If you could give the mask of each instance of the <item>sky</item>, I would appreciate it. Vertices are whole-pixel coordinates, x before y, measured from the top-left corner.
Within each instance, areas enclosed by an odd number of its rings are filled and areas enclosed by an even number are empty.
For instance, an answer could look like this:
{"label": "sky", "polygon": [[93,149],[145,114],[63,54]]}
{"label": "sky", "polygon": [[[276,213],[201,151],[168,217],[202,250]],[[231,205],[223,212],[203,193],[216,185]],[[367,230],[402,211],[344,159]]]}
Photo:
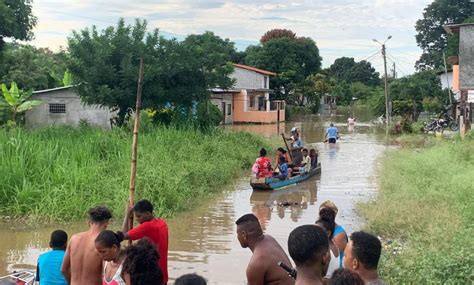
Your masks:
{"label": "sky", "polygon": [[299,36],[311,37],[316,42],[323,60],[323,67],[329,67],[339,56],[354,57],[357,61],[367,59],[379,72],[383,72],[383,63],[379,44],[375,43],[372,38],[382,42],[391,34],[392,38],[386,43],[389,69],[396,63],[397,77],[411,74],[415,71],[414,64],[421,54],[421,50],[417,47],[415,38],[416,32],[414,26],[416,21],[421,18],[424,9],[432,0],[310,0],[303,1],[281,0],[34,0],[33,12],[38,18],[38,23],[34,30],[35,38],[32,43],[39,47],[48,47],[55,51],[67,46],[67,38],[72,32],[94,25],[101,29],[115,24],[121,16],[129,23],[133,23],[135,18],[147,19],[150,28],[158,28],[163,36],[181,39],[190,34],[197,34],[209,31],[235,42],[238,50],[244,50],[248,45],[257,44],[261,36],[267,31],[274,28],[290,29]]}

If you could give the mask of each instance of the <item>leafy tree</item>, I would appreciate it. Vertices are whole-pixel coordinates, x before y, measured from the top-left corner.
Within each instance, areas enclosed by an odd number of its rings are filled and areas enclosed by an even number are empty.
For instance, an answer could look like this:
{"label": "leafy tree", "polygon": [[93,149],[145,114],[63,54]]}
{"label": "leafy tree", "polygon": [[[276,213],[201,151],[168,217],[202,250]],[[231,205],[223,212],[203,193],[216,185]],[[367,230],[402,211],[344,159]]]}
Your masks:
{"label": "leafy tree", "polygon": [[35,107],[43,103],[38,100],[27,100],[32,96],[32,91],[25,92],[19,89],[16,83],[12,82],[9,90],[5,84],[1,84],[1,89],[4,101],[9,105],[12,116],[11,119],[15,123],[17,114],[22,113]]}
{"label": "leafy tree", "polygon": [[[398,101],[403,102],[413,102],[413,117],[416,121],[419,113],[423,110],[423,100],[427,100],[424,98],[438,98],[439,102],[444,105],[448,102],[449,99],[441,88],[441,83],[438,77],[434,72],[428,71],[423,71],[410,76],[401,78],[394,81],[389,85],[389,89],[392,102]],[[407,108],[398,108],[404,110]]]}
{"label": "leafy tree", "polygon": [[275,89],[275,97],[279,99],[284,99],[291,103],[295,103],[296,98],[290,94],[296,94],[293,92],[299,85],[303,84],[305,79],[310,75],[319,71],[321,67],[321,58],[319,55],[319,50],[315,42],[309,38],[300,38],[293,40],[286,37],[275,38],[265,42],[261,45],[248,47],[246,51],[247,55],[245,60],[246,64],[252,65],[257,67],[275,72],[277,75],[270,78],[270,88]]}
{"label": "leafy tree", "polygon": [[361,82],[367,85],[372,86],[376,86],[380,84],[380,76],[371,65],[370,62],[365,61],[355,62],[354,58],[342,57],[335,60],[333,64],[330,66],[329,70],[332,75],[337,81],[356,82]]}
{"label": "leafy tree", "polygon": [[3,54],[2,62],[0,65],[0,82],[5,83],[15,81],[20,88],[28,90],[39,90],[57,87],[62,85],[60,80],[56,74],[64,74],[66,67],[66,56],[64,52],[54,53],[47,49],[42,48],[38,49],[32,46],[26,45],[7,44]]}
{"label": "leafy tree", "polygon": [[29,40],[33,37],[32,28],[36,25],[37,19],[36,17],[32,15],[32,0],[0,0],[0,52],[2,51],[4,44],[4,38],[13,38],[19,40]]}
{"label": "leafy tree", "polygon": [[295,33],[290,30],[286,29],[273,29],[268,31],[261,37],[260,42],[262,44],[269,41],[273,39],[282,38],[287,38],[291,40],[296,40],[297,38]]}
{"label": "leafy tree", "polygon": [[[444,50],[449,55],[457,54],[457,46],[452,46],[448,49],[448,37],[443,27],[445,24],[457,24],[461,23],[470,17],[474,15],[474,3],[470,0],[434,0],[431,4],[426,7],[423,14],[423,18],[417,21],[415,27],[417,31],[416,40],[419,47],[423,49],[423,53],[420,58],[416,63],[417,69],[421,70],[438,68],[443,66],[443,60],[442,55]],[[456,36],[453,37],[454,45],[456,41]]]}
{"label": "leafy tree", "polygon": [[123,125],[125,118],[135,107],[136,94],[139,63],[139,59],[143,58],[146,65],[145,72],[142,104],[144,108],[154,107],[154,94],[160,94],[163,89],[157,77],[159,65],[165,63],[162,57],[165,48],[173,49],[173,45],[165,45],[166,41],[158,36],[158,30],[148,33],[146,31],[147,21],[136,20],[133,26],[125,24],[124,20],[120,19],[116,27],[109,27],[99,33],[95,26],[74,32],[68,41],[70,56],[68,67],[75,79],[80,84],[76,87],[81,98],[88,103],[109,107],[117,110],[117,124]]}

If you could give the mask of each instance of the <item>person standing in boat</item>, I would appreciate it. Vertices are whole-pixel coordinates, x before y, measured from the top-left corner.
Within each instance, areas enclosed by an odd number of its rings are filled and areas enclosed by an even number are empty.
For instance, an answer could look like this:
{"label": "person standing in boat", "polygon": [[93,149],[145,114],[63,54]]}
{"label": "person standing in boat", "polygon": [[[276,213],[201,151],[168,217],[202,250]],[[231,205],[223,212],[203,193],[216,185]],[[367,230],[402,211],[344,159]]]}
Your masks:
{"label": "person standing in boat", "polygon": [[297,128],[295,127],[291,129],[291,137],[289,138],[283,137],[287,140],[291,141],[290,149],[293,159],[292,163],[293,162],[294,166],[300,166],[303,157],[302,156],[301,150],[303,149],[304,145]]}
{"label": "person standing in boat", "polygon": [[266,158],[267,153],[266,149],[262,148],[260,151],[260,156],[255,162],[258,168],[257,175],[256,173],[257,178],[261,178],[270,177],[272,176],[272,172],[271,161],[267,156]]}
{"label": "person standing in boat", "polygon": [[331,144],[335,144],[337,139],[339,138],[338,134],[339,134],[338,130],[334,125],[333,123],[330,123],[330,127],[328,128],[327,129],[325,135],[325,142],[327,142]]}

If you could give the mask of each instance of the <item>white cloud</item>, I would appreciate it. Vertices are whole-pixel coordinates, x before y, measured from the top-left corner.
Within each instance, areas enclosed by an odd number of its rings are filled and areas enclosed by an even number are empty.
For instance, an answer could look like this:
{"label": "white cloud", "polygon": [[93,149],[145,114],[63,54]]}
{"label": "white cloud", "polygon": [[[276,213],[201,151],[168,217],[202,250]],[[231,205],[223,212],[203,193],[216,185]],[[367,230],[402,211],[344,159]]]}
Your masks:
{"label": "white cloud", "polygon": [[72,31],[95,25],[101,28],[115,24],[120,16],[130,21],[137,17],[149,20],[150,27],[177,34],[184,35],[210,30],[223,37],[257,42],[266,31],[273,28],[284,28],[291,29],[299,35],[313,38],[317,42],[325,66],[329,66],[336,57],[345,56],[362,59],[370,55],[377,45],[372,42],[372,37],[382,40],[391,34],[394,38],[386,44],[395,60],[400,62],[400,66],[404,66],[406,73],[412,73],[414,63],[422,52],[416,46],[414,24],[421,16],[424,9],[432,0],[331,0],[302,0],[298,1],[270,0],[137,0],[105,0],[101,1],[89,0],[35,0],[34,5],[34,12],[40,20],[35,30],[36,38],[34,44],[43,47],[47,46],[53,49],[66,45],[68,36]]}

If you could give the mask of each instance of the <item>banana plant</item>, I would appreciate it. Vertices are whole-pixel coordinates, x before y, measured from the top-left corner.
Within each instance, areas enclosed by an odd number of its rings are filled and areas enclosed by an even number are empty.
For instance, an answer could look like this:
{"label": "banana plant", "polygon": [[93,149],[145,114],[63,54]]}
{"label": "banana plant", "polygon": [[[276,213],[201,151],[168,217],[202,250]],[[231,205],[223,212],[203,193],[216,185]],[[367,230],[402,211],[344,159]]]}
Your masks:
{"label": "banana plant", "polygon": [[43,102],[39,100],[27,100],[32,96],[32,91],[24,92],[18,89],[16,82],[12,82],[9,90],[5,84],[1,84],[1,90],[5,101],[11,109],[12,117],[12,121],[15,122],[16,120],[16,115],[31,109],[36,106],[42,104]]}

